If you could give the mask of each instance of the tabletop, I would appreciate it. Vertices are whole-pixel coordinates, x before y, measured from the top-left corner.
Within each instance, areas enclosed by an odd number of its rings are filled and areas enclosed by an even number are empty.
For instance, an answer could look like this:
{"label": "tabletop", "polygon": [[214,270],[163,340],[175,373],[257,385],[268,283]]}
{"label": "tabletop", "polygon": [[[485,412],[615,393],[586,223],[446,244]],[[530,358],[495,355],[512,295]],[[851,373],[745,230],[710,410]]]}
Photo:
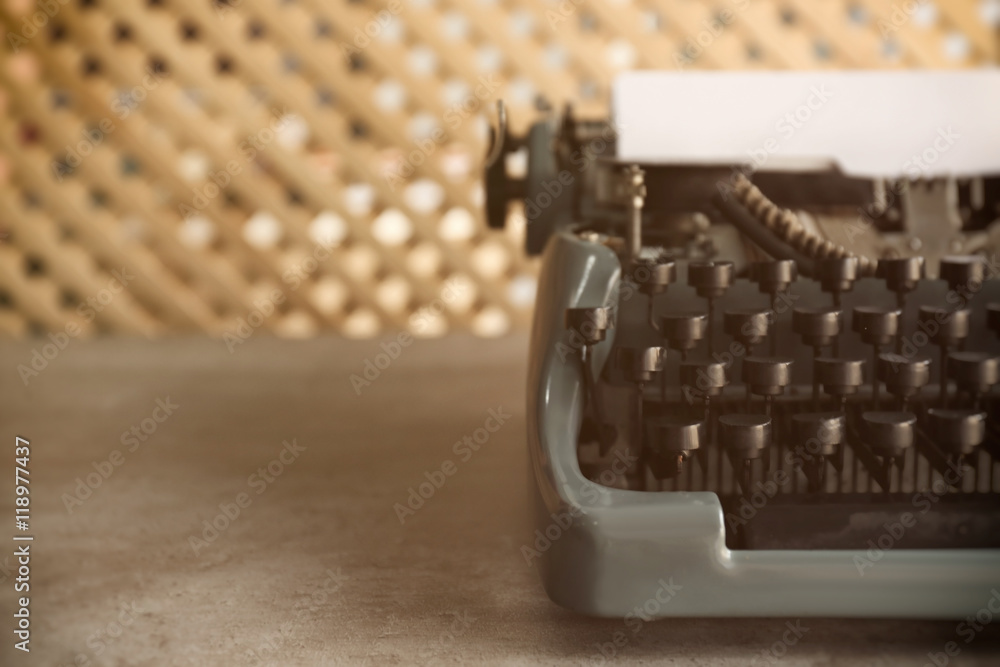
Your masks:
{"label": "tabletop", "polygon": [[[45,339],[0,345],[0,412],[12,471],[15,435],[29,440],[31,455],[31,654],[15,651],[9,629],[3,630],[0,665],[151,665],[528,664],[811,665],[1000,665],[1000,622],[985,626],[966,643],[955,621],[796,619],[677,619],[648,623],[616,644],[624,620],[584,618],[551,604],[520,548],[530,539],[528,469],[525,442],[526,335],[487,340],[463,336],[416,342],[392,334],[375,341],[273,339],[260,334],[236,345],[201,338],[69,340],[62,349]],[[9,625],[15,604],[13,547],[0,550],[0,604]],[[0,481],[0,504],[13,514],[13,481],[6,471]],[[961,650],[954,658],[943,653],[951,641]]]}

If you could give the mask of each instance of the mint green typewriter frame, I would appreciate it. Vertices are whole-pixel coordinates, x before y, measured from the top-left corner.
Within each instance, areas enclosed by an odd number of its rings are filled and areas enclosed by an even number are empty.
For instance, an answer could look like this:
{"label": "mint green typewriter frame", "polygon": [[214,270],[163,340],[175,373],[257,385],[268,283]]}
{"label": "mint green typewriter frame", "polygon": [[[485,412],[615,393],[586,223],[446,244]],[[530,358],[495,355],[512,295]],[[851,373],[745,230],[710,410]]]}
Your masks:
{"label": "mint green typewriter frame", "polygon": [[[963,618],[991,605],[1000,612],[1000,550],[888,550],[860,575],[855,558],[870,558],[869,554],[849,550],[781,551],[739,551],[726,548],[722,506],[716,494],[708,492],[639,492],[607,488],[586,479],[580,471],[576,449],[582,414],[582,367],[578,355],[566,356],[559,344],[572,348],[563,320],[565,308],[614,304],[621,268],[615,253],[600,243],[586,241],[569,231],[552,236],[544,254],[531,340],[527,406],[530,467],[535,479],[535,527],[546,537],[534,565],[539,568],[546,592],[557,604],[580,613],[600,617],[625,617],[636,614],[651,617],[834,617]],[[596,376],[606,362],[614,341],[614,329],[589,358]],[[673,587],[664,600],[664,584]]]}

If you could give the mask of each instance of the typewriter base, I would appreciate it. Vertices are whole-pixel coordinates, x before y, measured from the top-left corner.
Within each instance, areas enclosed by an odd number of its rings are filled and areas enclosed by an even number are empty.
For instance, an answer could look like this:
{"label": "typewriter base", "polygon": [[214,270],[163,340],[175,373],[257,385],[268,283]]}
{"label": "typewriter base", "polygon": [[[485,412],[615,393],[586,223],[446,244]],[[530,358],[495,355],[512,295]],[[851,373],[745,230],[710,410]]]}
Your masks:
{"label": "typewriter base", "polygon": [[[544,255],[531,342],[527,412],[530,465],[535,478],[537,563],[550,598],[562,606],[590,616],[656,618],[679,616],[791,616],[927,618],[963,618],[985,608],[1000,610],[1000,549],[974,549],[794,550],[731,550],[726,547],[723,508],[715,492],[643,492],[613,489],[592,482],[581,473],[577,452],[577,438],[582,418],[582,369],[562,320],[565,308],[614,302],[621,268],[612,250],[565,232],[552,236]],[[615,338],[613,328],[590,358],[596,373],[605,364]]]}

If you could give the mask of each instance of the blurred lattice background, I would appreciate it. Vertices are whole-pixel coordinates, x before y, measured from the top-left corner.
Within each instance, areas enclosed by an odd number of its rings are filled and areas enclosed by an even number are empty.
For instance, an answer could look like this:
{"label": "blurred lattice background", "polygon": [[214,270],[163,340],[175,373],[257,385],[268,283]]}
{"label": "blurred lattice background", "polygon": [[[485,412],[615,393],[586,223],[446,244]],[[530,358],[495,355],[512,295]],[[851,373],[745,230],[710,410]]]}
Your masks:
{"label": "blurred lattice background", "polygon": [[516,130],[530,122],[539,94],[556,105],[572,99],[583,116],[604,116],[612,76],[625,68],[831,68],[974,67],[997,63],[999,0],[716,0],[360,0],[0,0],[5,41],[0,62],[0,330],[5,335],[117,332],[151,335],[177,331],[231,332],[269,330],[285,336],[309,336],[327,329],[362,338],[401,328],[428,337],[459,329],[490,337],[527,324],[533,299],[535,266],[522,255],[523,218],[514,211],[505,233],[488,232],[482,222],[480,168],[494,99],[507,100]]}

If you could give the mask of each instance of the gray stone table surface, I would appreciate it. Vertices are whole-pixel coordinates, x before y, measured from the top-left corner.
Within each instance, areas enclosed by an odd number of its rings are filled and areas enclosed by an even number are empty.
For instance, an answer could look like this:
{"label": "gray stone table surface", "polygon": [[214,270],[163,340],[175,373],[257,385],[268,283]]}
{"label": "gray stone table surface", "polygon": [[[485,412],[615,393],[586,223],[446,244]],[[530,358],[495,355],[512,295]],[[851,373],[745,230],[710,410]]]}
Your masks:
{"label": "gray stone table surface", "polygon": [[[154,342],[129,339],[73,340],[25,385],[17,371],[45,341],[0,342],[0,414],[5,445],[0,478],[0,505],[13,516],[13,445],[16,434],[31,441],[32,652],[27,656],[12,649],[13,579],[11,545],[0,550],[0,600],[4,621],[0,665],[171,665],[602,664],[600,649],[624,631],[628,639],[609,662],[678,665],[769,665],[762,652],[781,640],[791,619],[682,619],[644,624],[636,635],[622,621],[581,618],[552,605],[519,550],[530,534],[524,406],[527,336],[488,341],[458,335],[401,348],[397,359],[376,358],[394,337],[364,342],[327,338],[298,342],[258,336],[229,352],[223,342],[184,337]],[[962,648],[952,665],[1000,665],[1000,621],[987,626],[966,644],[954,622],[806,619],[802,636],[775,665],[925,665],[952,640]],[[442,485],[402,524],[394,507],[430,476]],[[512,415],[477,450],[455,445],[484,426],[492,409]],[[363,376],[367,360],[386,367],[357,393],[350,375]],[[12,517],[0,540],[10,545]],[[453,475],[436,474],[449,459]]]}

